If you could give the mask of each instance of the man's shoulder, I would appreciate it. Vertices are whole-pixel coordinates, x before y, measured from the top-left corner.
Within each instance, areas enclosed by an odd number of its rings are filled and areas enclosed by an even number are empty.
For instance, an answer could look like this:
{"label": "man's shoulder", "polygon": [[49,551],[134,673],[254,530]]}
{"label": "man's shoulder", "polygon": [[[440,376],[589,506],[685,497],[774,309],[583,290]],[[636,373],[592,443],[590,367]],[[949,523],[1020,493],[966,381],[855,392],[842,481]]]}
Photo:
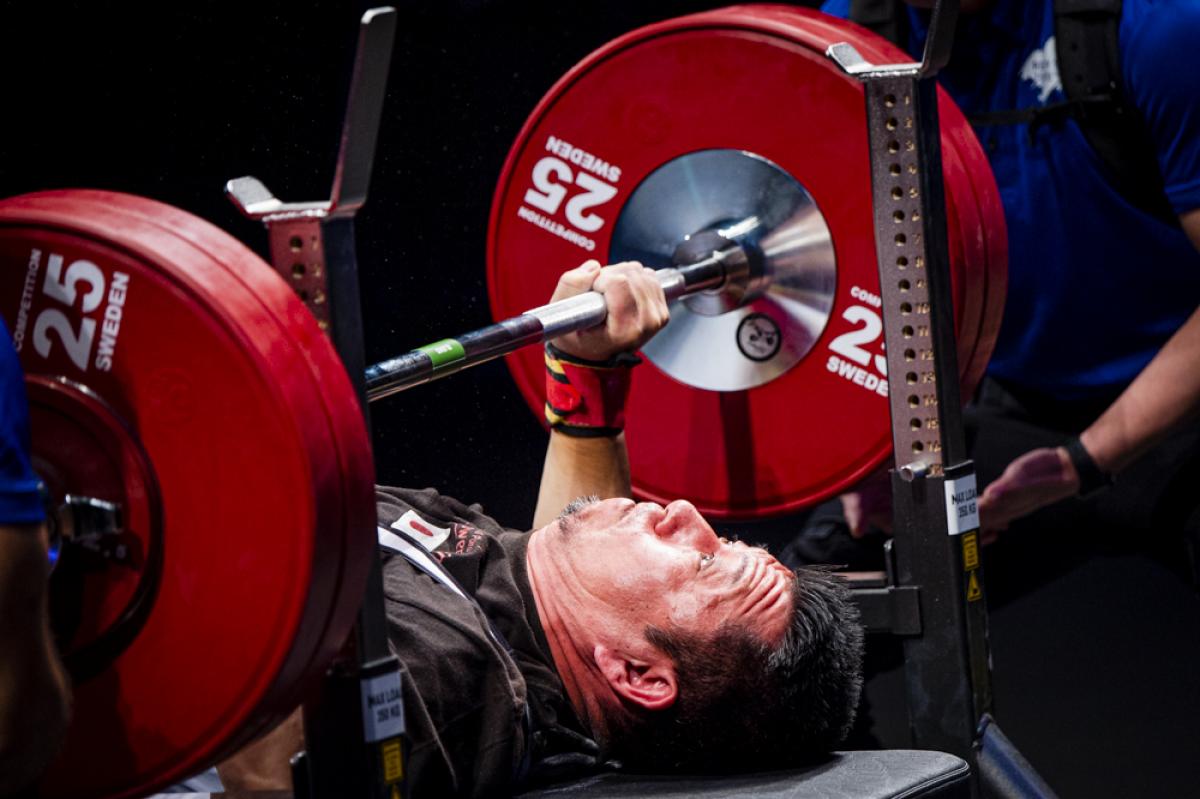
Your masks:
{"label": "man's shoulder", "polygon": [[826,2],[822,3],[819,8],[822,12],[845,19],[848,19],[850,15],[850,0],[826,0]]}
{"label": "man's shoulder", "polygon": [[[1192,49],[1200,32],[1200,3],[1195,0],[1123,0],[1119,39],[1122,68],[1127,84],[1136,89],[1148,79],[1153,80],[1171,77],[1175,69],[1179,68],[1187,75],[1195,74]],[[1164,68],[1171,72],[1159,72]]]}
{"label": "man's shoulder", "polygon": [[432,488],[422,489],[377,486],[376,491],[380,546],[386,551],[401,551],[405,548],[395,537],[418,545],[448,568],[470,593],[474,593],[485,569],[491,564],[504,559],[507,553],[523,558],[523,540],[528,534],[506,528],[484,513],[480,505],[467,505]]}
{"label": "man's shoulder", "polygon": [[1119,40],[1122,76],[1125,90],[1144,121],[1156,146],[1167,195],[1176,211],[1182,213],[1200,205],[1200,106],[1196,99],[1200,94],[1200,71],[1195,68],[1193,52],[1200,35],[1200,3],[1196,0],[1124,0]]}
{"label": "man's shoulder", "polygon": [[[1127,34],[1149,34],[1153,37],[1158,36],[1170,36],[1172,32],[1180,30],[1181,25],[1185,32],[1200,19],[1200,3],[1196,0],[1121,0],[1121,16],[1122,50],[1130,44],[1139,45],[1138,39]],[[1150,55],[1171,56],[1171,53],[1145,54]]]}
{"label": "man's shoulder", "polygon": [[483,511],[479,504],[467,505],[432,488],[416,489],[376,485],[376,501],[380,525],[388,527],[410,513],[435,525],[447,527],[456,523],[474,526],[493,534],[499,534],[507,529]]}

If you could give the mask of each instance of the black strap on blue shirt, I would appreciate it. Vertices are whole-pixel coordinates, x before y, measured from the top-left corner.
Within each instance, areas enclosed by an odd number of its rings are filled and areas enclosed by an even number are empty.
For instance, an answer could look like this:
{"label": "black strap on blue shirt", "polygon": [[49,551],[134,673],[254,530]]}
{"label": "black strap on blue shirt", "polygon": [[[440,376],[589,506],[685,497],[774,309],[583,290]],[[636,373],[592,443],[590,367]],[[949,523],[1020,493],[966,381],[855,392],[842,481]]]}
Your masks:
{"label": "black strap on blue shirt", "polygon": [[1167,199],[1154,145],[1141,114],[1126,98],[1119,46],[1119,30],[1122,13],[1122,0],[1054,0],[1057,60],[1064,93],[1068,102],[1074,104],[1074,119],[1103,163],[1113,186],[1132,204],[1177,227],[1178,218]]}

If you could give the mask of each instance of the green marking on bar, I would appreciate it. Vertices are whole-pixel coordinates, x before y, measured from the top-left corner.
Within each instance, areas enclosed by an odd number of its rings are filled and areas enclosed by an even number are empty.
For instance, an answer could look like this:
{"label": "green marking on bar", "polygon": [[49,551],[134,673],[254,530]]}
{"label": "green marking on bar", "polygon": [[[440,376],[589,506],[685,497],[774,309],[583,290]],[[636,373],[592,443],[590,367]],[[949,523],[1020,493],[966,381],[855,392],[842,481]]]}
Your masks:
{"label": "green marking on bar", "polygon": [[454,339],[445,339],[425,346],[419,347],[418,351],[424,352],[431,360],[435,370],[465,358],[465,351],[460,342]]}

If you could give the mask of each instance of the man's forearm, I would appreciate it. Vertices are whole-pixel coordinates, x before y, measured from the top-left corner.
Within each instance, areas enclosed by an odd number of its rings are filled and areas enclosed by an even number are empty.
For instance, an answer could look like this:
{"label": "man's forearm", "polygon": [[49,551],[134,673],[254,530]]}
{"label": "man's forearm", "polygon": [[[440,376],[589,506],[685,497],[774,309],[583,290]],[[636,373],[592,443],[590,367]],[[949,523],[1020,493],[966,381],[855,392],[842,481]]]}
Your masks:
{"label": "man's forearm", "polygon": [[539,492],[533,527],[537,529],[551,522],[569,502],[581,496],[593,494],[603,498],[631,496],[629,467],[624,434],[613,437],[574,437],[551,431]]}
{"label": "man's forearm", "polygon": [[[1162,440],[1200,410],[1200,308],[1173,336],[1109,409],[1080,436],[1082,443],[1099,467],[1108,474],[1116,474]],[[1180,216],[1181,227],[1200,251],[1200,208]]]}
{"label": "man's forearm", "polygon": [[292,786],[290,762],[293,756],[304,749],[303,716],[301,709],[296,709],[285,721],[229,758],[216,765],[224,790],[240,792],[290,790]]}
{"label": "man's forearm", "polygon": [[0,525],[0,689],[0,796],[23,788],[36,778],[58,750],[68,721],[70,693],[66,676],[54,646],[48,620],[46,550],[36,527],[14,527]]}
{"label": "man's forearm", "polygon": [[[615,436],[587,434],[622,429],[621,412],[629,384],[613,378],[613,372],[622,372],[627,382],[629,366],[607,363],[620,353],[632,353],[665,325],[670,316],[662,287],[652,270],[632,261],[601,268],[597,261],[590,261],[563,274],[550,301],[562,300],[589,290],[602,294],[608,311],[603,326],[558,337],[552,342],[562,355],[576,360],[578,384],[573,384],[567,366],[557,355],[548,359],[547,398],[562,405],[547,405],[547,417],[553,427],[571,428],[565,433],[552,429],[534,517],[535,530],[550,523],[568,503],[579,497],[593,494],[603,498],[627,497],[631,495],[629,467],[623,432]],[[583,375],[597,366],[607,377],[596,379]],[[578,421],[575,416],[582,410],[592,415]],[[563,376],[569,390],[563,391]]]}
{"label": "man's forearm", "polygon": [[1080,435],[1082,443],[1103,471],[1115,475],[1162,440],[1200,410],[1200,309],[1198,309],[1104,414]]}

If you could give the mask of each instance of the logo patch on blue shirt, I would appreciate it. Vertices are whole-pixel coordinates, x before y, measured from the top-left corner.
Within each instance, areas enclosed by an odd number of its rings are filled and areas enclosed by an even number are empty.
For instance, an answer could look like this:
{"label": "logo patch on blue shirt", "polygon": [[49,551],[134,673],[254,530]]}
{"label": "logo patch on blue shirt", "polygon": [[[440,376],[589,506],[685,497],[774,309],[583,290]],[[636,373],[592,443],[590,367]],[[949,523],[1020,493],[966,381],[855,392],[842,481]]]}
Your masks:
{"label": "logo patch on blue shirt", "polygon": [[1022,65],[1019,74],[1020,78],[1031,82],[1039,92],[1038,101],[1044,104],[1054,91],[1062,91],[1062,85],[1057,62],[1055,36],[1050,36],[1042,47],[1033,51]]}

